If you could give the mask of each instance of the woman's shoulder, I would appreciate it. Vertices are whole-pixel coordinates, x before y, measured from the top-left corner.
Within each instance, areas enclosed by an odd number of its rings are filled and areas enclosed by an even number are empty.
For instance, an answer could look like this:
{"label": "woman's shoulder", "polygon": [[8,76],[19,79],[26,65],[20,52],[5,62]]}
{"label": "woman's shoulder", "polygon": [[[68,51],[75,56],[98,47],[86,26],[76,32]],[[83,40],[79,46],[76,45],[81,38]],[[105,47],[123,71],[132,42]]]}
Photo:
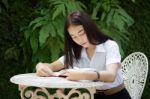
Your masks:
{"label": "woman's shoulder", "polygon": [[107,40],[103,43],[108,44],[117,44],[117,42],[113,40],[107,39],[109,40]]}
{"label": "woman's shoulder", "polygon": [[99,51],[104,52],[113,48],[113,49],[116,48],[114,49],[118,48],[118,45],[116,41],[112,40],[108,40],[104,42],[105,43],[99,44],[96,46],[97,51]]}
{"label": "woman's shoulder", "polygon": [[108,40],[104,42],[104,46],[107,48],[114,47],[118,47],[118,45],[116,41],[112,40]]}

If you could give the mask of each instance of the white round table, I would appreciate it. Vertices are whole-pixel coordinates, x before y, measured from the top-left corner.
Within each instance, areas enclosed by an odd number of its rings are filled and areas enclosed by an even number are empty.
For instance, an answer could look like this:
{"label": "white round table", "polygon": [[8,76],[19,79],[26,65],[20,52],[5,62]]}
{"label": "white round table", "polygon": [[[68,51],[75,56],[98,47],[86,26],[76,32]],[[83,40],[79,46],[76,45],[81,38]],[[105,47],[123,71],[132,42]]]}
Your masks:
{"label": "white round table", "polygon": [[[103,82],[97,81],[98,82],[86,80],[74,81],[70,81],[64,78],[60,77],[40,77],[35,75],[35,73],[28,73],[26,74],[21,74],[13,76],[10,80],[11,82],[19,85],[19,89],[21,92],[21,98],[24,99],[28,98],[29,99],[52,99],[56,98],[63,99],[94,99],[94,94],[96,91],[95,87],[99,87],[103,85]],[[55,93],[52,94],[52,93],[47,90],[52,88],[55,89],[57,89]],[[65,88],[71,88],[71,90],[66,94],[63,93]],[[80,90],[78,90],[83,88],[87,90],[87,92],[80,92]],[[74,93],[79,94],[76,97],[70,98]],[[42,95],[39,95],[39,93],[42,93]],[[35,88],[30,88],[33,87]]]}

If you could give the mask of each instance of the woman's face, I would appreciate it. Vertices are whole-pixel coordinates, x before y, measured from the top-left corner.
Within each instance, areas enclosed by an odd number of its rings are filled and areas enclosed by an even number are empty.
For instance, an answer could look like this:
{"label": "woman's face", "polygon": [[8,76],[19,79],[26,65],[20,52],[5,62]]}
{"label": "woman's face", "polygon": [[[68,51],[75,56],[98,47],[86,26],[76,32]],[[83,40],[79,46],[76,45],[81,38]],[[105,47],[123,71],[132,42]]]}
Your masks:
{"label": "woman's face", "polygon": [[85,48],[88,48],[90,44],[85,31],[82,25],[70,25],[68,29],[69,34],[74,42],[79,45]]}

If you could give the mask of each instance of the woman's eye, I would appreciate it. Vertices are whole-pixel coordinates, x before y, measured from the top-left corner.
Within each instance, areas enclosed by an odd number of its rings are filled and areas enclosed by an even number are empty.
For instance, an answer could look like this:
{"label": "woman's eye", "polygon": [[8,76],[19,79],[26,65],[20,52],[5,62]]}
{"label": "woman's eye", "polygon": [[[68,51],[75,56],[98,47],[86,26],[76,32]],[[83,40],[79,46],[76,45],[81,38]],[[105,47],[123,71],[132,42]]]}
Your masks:
{"label": "woman's eye", "polygon": [[82,36],[86,33],[83,33],[85,32],[81,33],[78,35]]}
{"label": "woman's eye", "polygon": [[72,36],[72,39],[78,38],[76,36]]}

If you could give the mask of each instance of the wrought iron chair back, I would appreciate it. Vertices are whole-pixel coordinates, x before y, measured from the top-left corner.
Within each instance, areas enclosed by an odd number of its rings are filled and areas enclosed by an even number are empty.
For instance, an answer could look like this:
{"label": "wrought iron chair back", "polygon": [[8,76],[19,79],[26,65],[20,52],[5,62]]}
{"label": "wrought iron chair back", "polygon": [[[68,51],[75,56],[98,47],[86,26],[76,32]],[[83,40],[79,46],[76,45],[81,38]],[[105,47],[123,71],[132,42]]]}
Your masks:
{"label": "wrought iron chair back", "polygon": [[143,53],[139,52],[135,52],[131,54],[126,57],[123,61],[121,65],[122,65],[123,78],[124,80],[125,86],[127,89],[132,99],[141,99],[141,98],[145,85],[148,73],[148,60],[147,58]]}

